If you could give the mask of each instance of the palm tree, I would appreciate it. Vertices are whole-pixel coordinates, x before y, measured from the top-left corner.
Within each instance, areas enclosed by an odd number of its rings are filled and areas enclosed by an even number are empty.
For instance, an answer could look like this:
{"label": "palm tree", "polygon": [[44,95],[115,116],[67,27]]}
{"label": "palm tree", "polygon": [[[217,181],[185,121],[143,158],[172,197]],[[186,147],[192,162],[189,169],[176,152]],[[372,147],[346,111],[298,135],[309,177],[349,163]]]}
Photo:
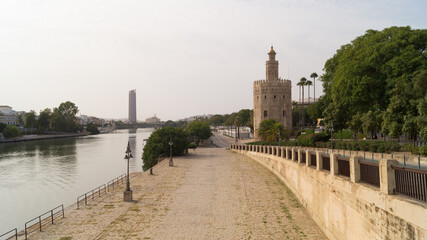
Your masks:
{"label": "palm tree", "polygon": [[[302,89],[302,97],[301,110],[303,111],[304,99],[304,87],[307,80],[305,77],[302,77],[300,80],[299,84],[301,85]],[[303,112],[302,117],[302,126],[306,125],[305,124],[305,116],[304,118],[305,113]]]}
{"label": "palm tree", "polygon": [[303,77],[301,78],[299,83],[301,84],[302,90],[302,106],[304,103],[304,87],[307,80],[305,77]]}
{"label": "palm tree", "polygon": [[309,76],[314,79],[313,83],[314,83],[313,88],[314,90],[313,89],[314,93],[314,102],[316,102],[315,93],[315,80],[318,76],[316,72],[314,72]]}
{"label": "palm tree", "polygon": [[313,84],[313,82],[309,80],[307,80],[305,84],[307,87],[308,85],[308,96],[309,102],[307,103],[310,103],[310,86],[314,85]]}

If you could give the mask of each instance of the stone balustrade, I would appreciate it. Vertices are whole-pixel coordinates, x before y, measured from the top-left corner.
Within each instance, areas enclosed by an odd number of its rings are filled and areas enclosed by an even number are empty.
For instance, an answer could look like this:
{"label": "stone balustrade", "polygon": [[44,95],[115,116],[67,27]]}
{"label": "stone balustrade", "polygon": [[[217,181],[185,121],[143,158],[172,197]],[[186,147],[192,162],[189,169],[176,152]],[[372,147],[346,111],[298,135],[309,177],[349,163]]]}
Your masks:
{"label": "stone balustrade", "polygon": [[396,193],[396,185],[395,170],[392,166],[398,166],[399,162],[392,159],[380,158],[376,161],[370,161],[357,154],[350,155],[341,150],[341,152],[315,148],[288,146],[233,145],[231,150],[244,154],[266,167],[280,178],[294,194],[310,215],[330,239],[427,239],[427,222],[425,218],[427,214],[427,203],[413,199]]}

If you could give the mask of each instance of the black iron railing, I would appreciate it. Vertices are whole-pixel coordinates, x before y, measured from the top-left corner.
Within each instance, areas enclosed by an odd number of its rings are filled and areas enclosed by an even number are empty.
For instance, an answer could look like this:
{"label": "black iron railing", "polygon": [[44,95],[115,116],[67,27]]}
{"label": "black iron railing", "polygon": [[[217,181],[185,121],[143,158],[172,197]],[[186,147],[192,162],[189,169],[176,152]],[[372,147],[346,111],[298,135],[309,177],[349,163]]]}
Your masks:
{"label": "black iron railing", "polygon": [[315,166],[317,166],[317,163],[316,154],[310,154],[311,158],[310,156],[310,165]]}
{"label": "black iron railing", "polygon": [[[18,238],[17,229],[15,228],[11,230],[1,235],[0,234],[0,239],[9,240],[13,238],[13,237],[17,240]],[[13,235],[10,234],[13,233]]]}
{"label": "black iron railing", "polygon": [[330,157],[325,155],[324,155],[321,156],[322,162],[322,169],[325,170],[330,171]]}
{"label": "black iron railing", "polygon": [[25,223],[25,239],[27,239],[28,235],[33,232],[38,231],[42,231],[44,226],[51,224],[53,225],[55,220],[59,218],[63,218],[65,217],[64,213],[64,209],[63,205],[61,205],[45,213],[38,216],[38,217],[34,218],[29,221]]}
{"label": "black iron railing", "polygon": [[396,192],[425,202],[427,201],[427,170],[392,166],[395,171]]}
{"label": "black iron railing", "polygon": [[124,183],[126,178],[126,174],[123,174],[118,177],[112,180],[107,183],[107,191],[110,191],[110,188],[114,189],[114,188],[120,184]]}
{"label": "black iron railing", "polygon": [[349,159],[343,158],[342,157],[340,158],[341,157],[337,158],[338,166],[338,174],[341,175],[345,176],[350,177],[350,166]]}
{"label": "black iron railing", "polygon": [[105,195],[107,189],[105,184],[91,190],[88,192],[77,197],[77,209],[79,209],[79,206],[81,202],[84,202],[85,205],[87,205],[88,200],[92,200],[93,201],[95,200],[95,196],[98,195],[98,199],[103,191]]}
{"label": "black iron railing", "polygon": [[375,162],[359,160],[360,168],[360,181],[373,185],[380,188],[379,164]]}
{"label": "black iron railing", "polygon": [[306,154],[307,153],[303,152],[301,154],[301,163],[306,163]]}

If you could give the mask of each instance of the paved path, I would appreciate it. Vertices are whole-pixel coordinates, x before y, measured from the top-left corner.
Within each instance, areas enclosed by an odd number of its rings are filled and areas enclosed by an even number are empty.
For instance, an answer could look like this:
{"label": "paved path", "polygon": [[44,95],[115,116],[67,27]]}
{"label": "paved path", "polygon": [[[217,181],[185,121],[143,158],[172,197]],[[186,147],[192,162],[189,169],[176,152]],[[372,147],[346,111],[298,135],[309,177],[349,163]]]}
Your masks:
{"label": "paved path", "polygon": [[265,168],[245,156],[220,148],[200,148],[186,156],[174,159],[175,167],[168,167],[168,161],[161,162],[154,170],[155,175],[151,176],[147,173],[138,173],[131,176],[131,185],[136,201],[132,203],[122,203],[122,190],[107,194],[106,196],[78,210],[72,209],[66,212],[66,218],[42,232],[33,235],[30,239],[56,240],[61,239],[203,239],[327,239],[282,182]]}

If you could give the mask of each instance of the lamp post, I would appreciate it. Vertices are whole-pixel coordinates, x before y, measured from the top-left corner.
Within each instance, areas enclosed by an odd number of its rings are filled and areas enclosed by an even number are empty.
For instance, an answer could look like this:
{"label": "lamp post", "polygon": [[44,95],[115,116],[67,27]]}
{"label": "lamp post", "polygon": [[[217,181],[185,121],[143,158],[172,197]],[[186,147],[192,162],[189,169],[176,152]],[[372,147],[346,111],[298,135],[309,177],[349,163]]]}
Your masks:
{"label": "lamp post", "polygon": [[170,137],[169,146],[170,144],[170,155],[169,166],[172,167],[173,167],[172,151],[172,146],[173,144],[172,137]]}
{"label": "lamp post", "polygon": [[126,153],[125,158],[123,158],[127,160],[127,178],[126,189],[124,192],[124,200],[125,202],[129,202],[132,201],[132,190],[130,189],[129,172],[129,162],[130,158],[133,158],[133,156],[131,153],[130,144],[128,140],[128,142],[127,149],[125,153]]}

